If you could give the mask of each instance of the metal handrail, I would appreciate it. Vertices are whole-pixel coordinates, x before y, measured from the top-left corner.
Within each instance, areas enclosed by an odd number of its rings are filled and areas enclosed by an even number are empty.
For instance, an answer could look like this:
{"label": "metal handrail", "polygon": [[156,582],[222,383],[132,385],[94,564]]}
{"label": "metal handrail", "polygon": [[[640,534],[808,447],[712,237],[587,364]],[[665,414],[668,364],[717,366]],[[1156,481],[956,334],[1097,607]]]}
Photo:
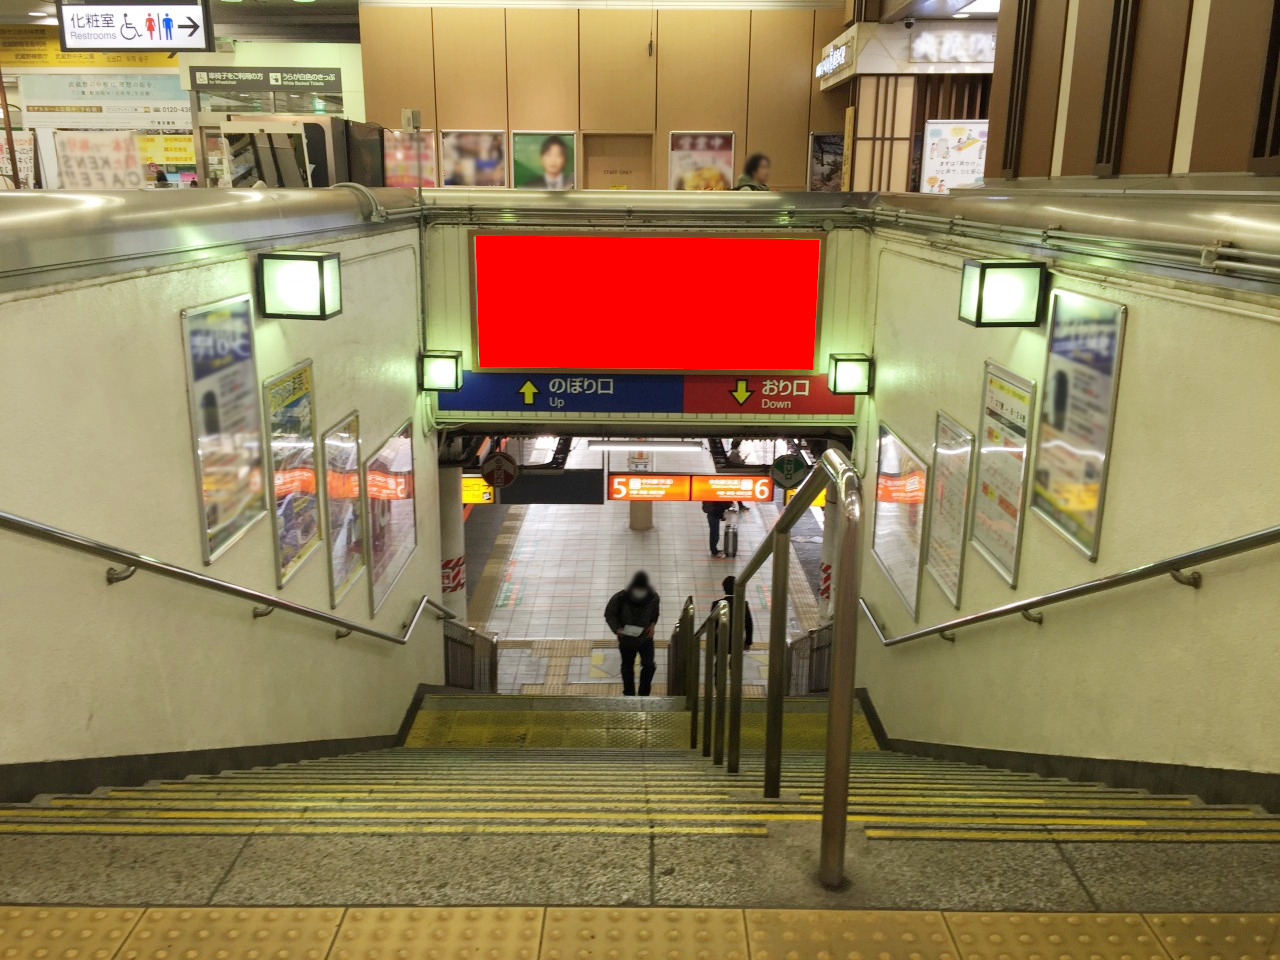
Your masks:
{"label": "metal handrail", "polygon": [[954,630],[1018,614],[1038,624],[1043,618],[1036,609],[1151,579],[1167,574],[1180,584],[1198,589],[1204,580],[1199,572],[1183,573],[1184,568],[1224,558],[1280,542],[1280,526],[1274,526],[1263,530],[1130,569],[1124,572],[1108,575],[1073,586],[1016,601],[975,614],[960,617],[894,637],[888,637],[864,598],[859,599],[860,606],[884,646],[893,646],[932,636],[954,641]]}
{"label": "metal handrail", "polygon": [[109,568],[106,577],[109,585],[125,581],[141,570],[255,603],[254,618],[264,617],[278,609],[335,627],[338,639],[356,633],[403,646],[416,626],[425,608],[435,603],[425,596],[419,602],[402,635],[398,636],[278,597],[218,579],[12,514],[0,510],[0,527],[30,538],[57,545],[123,565],[123,569]]}
{"label": "metal handrail", "polygon": [[424,596],[424,603],[437,612],[437,621],[456,621],[473,636],[496,644],[496,636],[485,633],[472,625],[461,624],[459,615],[454,611]]}

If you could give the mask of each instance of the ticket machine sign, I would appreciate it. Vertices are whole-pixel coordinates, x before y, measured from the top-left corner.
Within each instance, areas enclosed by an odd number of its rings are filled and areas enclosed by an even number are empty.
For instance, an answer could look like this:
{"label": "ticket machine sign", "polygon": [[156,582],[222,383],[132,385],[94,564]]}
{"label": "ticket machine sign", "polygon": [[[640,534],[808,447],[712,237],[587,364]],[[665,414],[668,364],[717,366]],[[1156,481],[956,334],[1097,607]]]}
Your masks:
{"label": "ticket machine sign", "polygon": [[765,502],[772,501],[774,493],[773,478],[761,476],[723,475],[692,476],[691,499],[695,501],[742,501]]}
{"label": "ticket machine sign", "polygon": [[666,475],[643,473],[641,474],[610,474],[608,499],[612,501],[674,501],[687,502],[690,498],[690,475]]}

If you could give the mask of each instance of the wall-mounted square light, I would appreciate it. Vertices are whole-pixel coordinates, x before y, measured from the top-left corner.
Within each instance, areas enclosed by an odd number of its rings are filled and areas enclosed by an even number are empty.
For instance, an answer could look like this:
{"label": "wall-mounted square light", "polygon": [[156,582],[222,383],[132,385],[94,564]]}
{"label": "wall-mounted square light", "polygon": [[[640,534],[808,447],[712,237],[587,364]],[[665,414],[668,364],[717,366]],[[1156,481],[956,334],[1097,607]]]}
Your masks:
{"label": "wall-mounted square light", "polygon": [[260,315],[265,318],[326,320],[342,312],[340,254],[315,251],[290,251],[259,254],[257,265],[257,280]]}
{"label": "wall-mounted square light", "polygon": [[872,392],[874,385],[875,362],[873,357],[862,354],[831,354],[829,360],[829,389],[835,395],[867,395]]}
{"label": "wall-mounted square light", "polygon": [[1008,259],[964,260],[959,319],[975,326],[1031,327],[1040,325],[1043,320],[1047,295],[1047,268],[1042,262]]}
{"label": "wall-mounted square light", "polygon": [[419,390],[442,392],[455,392],[462,387],[462,355],[460,351],[445,351],[435,350],[423,352],[419,359]]}

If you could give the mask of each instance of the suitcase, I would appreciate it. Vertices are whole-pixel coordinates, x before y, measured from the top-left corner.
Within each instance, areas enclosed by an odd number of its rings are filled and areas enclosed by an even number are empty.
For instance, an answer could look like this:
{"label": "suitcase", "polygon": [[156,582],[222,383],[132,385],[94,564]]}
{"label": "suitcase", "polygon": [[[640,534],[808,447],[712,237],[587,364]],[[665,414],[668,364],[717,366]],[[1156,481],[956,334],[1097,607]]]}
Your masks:
{"label": "suitcase", "polygon": [[739,537],[737,524],[733,522],[729,522],[725,524],[724,535],[724,552],[727,557],[731,558],[735,558],[738,553]]}

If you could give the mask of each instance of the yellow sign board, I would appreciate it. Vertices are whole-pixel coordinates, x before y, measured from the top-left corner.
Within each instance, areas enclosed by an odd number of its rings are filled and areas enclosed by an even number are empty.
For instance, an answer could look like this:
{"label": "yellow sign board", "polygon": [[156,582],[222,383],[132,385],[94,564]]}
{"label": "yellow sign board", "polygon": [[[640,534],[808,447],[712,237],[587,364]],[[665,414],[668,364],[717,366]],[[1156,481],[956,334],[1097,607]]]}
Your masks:
{"label": "yellow sign board", "polygon": [[462,479],[462,504],[491,504],[495,502],[495,488],[484,480],[483,476],[475,475],[464,475]]}
{"label": "yellow sign board", "polygon": [[141,161],[146,164],[196,165],[193,137],[189,135],[138,135],[137,142]]}
{"label": "yellow sign board", "polygon": [[57,27],[41,25],[0,25],[0,67],[7,68],[36,67],[154,67],[176,69],[176,61],[170,59],[166,52],[112,52],[108,53],[90,52],[65,52],[61,50]]}
{"label": "yellow sign board", "polygon": [[[825,507],[827,491],[825,487],[819,494],[812,505],[818,507]],[[790,503],[796,493],[795,489],[785,491],[785,503]]]}

